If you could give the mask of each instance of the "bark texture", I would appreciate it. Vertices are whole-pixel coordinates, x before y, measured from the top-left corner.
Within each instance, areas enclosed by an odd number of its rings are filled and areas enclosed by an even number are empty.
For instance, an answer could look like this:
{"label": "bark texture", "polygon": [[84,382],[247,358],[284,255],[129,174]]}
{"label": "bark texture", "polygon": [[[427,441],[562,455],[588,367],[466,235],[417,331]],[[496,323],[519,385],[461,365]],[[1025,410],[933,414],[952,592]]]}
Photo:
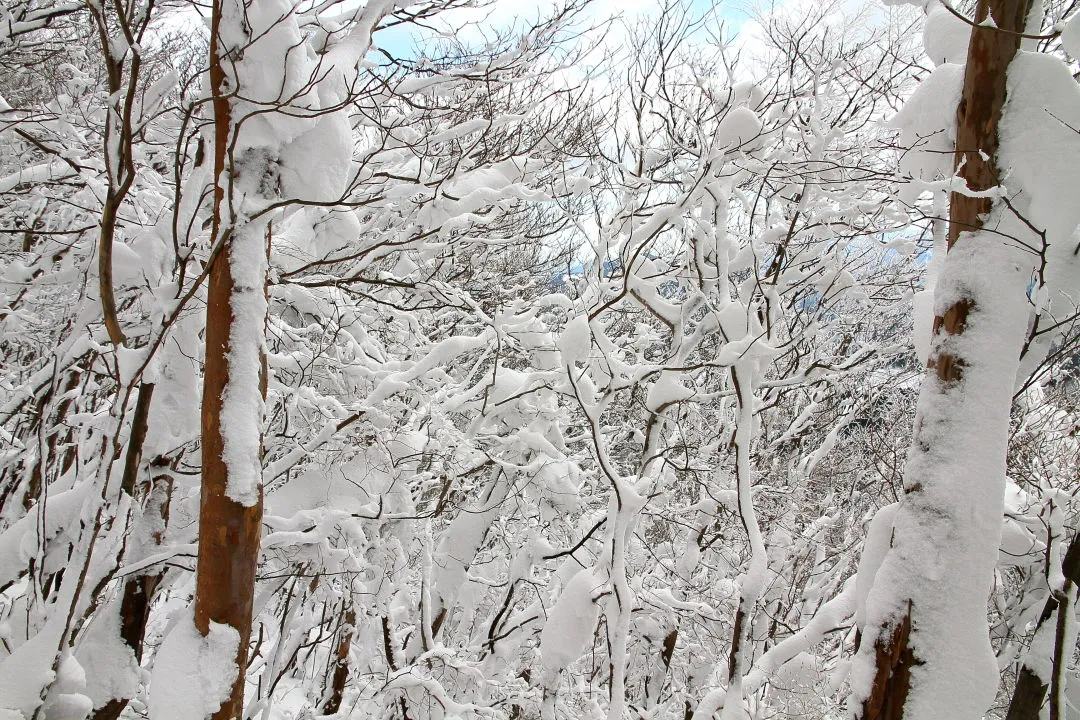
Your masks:
{"label": "bark texture", "polygon": [[[222,396],[229,382],[229,340],[235,320],[231,304],[235,285],[229,250],[232,232],[226,187],[232,173],[229,145],[233,132],[230,104],[220,38],[222,2],[215,1],[212,9],[209,71],[214,119],[214,207],[212,231],[215,246],[221,245],[212,262],[208,282],[205,365],[201,417],[202,472],[198,559],[194,616],[196,628],[204,635],[209,634],[210,622],[229,625],[239,633],[239,642],[236,661],[239,670],[230,697],[212,716],[213,720],[236,720],[242,715],[245,674],[251,630],[254,590],[263,506],[260,486],[258,501],[248,507],[227,496],[229,473],[223,456],[224,440],[221,422]],[[265,356],[262,356],[261,391],[265,397],[266,379]]]}
{"label": "bark texture", "polygon": [[[1005,720],[1038,720],[1047,695],[1048,684],[1026,663],[1021,666]],[[1080,585],[1080,535],[1076,535],[1071,542],[1062,563],[1063,573],[1066,579],[1065,592],[1074,595],[1076,587]],[[1056,596],[1052,592],[1045,603],[1037,624],[1036,633],[1048,622],[1054,622],[1056,617],[1061,616],[1059,611],[1061,604]],[[1060,633],[1055,633],[1055,657],[1060,650]]]}
{"label": "bark texture", "polygon": [[355,610],[350,603],[344,613],[332,678],[329,696],[323,708],[323,715],[332,715],[337,713],[340,709],[349,674],[349,655],[355,630],[356,616]]}
{"label": "bark texture", "polygon": [[[1001,175],[996,160],[999,143],[999,125],[1006,99],[1007,70],[1018,51],[1031,5],[1030,0],[978,0],[972,31],[961,97],[957,110],[955,163],[956,173],[973,191],[985,191],[1000,185]],[[906,612],[877,630],[873,643],[874,673],[872,685],[856,714],[860,720],[902,720],[913,682],[912,670],[922,663],[911,643],[912,632],[919,627],[919,606],[909,601]],[[995,201],[993,197],[975,197],[954,191],[950,199],[948,247],[951,252],[958,242],[975,242],[972,237],[962,238],[961,234],[980,230]],[[935,375],[940,393],[957,387],[964,376],[964,360],[945,343],[940,351],[930,356],[929,371]],[[972,297],[959,297],[934,322],[934,333],[938,338],[963,335],[976,305]],[[918,477],[905,478],[905,502],[910,502],[925,491]],[[921,513],[932,512],[931,502],[915,499]],[[997,27],[981,25],[991,14]],[[924,442],[917,426],[915,443]],[[928,668],[928,672],[943,672],[947,669]],[[963,448],[954,448],[952,452],[963,452]]]}

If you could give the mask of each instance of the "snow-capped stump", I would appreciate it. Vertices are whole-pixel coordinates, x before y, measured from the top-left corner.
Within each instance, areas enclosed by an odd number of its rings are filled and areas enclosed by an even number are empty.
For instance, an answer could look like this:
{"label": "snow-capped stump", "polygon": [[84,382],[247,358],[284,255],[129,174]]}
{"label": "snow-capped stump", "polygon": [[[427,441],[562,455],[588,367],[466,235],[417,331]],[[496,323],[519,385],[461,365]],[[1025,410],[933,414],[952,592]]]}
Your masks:
{"label": "snow-capped stump", "polygon": [[558,674],[583,655],[592,643],[601,608],[595,601],[595,593],[605,584],[596,575],[593,569],[584,569],[575,574],[568,582],[549,613],[540,636],[539,652],[545,671],[547,686],[553,684]]}

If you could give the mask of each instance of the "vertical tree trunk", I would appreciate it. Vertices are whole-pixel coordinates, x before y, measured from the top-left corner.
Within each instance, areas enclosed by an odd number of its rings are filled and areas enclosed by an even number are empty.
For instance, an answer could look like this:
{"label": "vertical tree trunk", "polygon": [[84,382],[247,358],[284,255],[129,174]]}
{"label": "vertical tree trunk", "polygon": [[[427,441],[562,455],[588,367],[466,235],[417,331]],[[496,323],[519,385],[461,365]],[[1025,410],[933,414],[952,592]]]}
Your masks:
{"label": "vertical tree trunk", "polygon": [[[246,503],[229,496],[230,480],[237,470],[225,461],[226,429],[222,424],[223,396],[233,380],[230,356],[244,339],[233,336],[237,323],[234,300],[248,289],[236,284],[231,250],[236,240],[228,190],[233,170],[228,146],[235,130],[230,110],[230,96],[224,64],[229,61],[222,46],[222,1],[215,0],[212,7],[209,72],[214,120],[214,210],[211,231],[215,246],[222,246],[213,259],[208,280],[205,365],[201,417],[202,480],[194,618],[196,627],[204,636],[209,634],[211,622],[231,626],[240,636],[235,660],[239,671],[230,696],[213,715],[214,720],[237,720],[242,714],[248,647],[251,631],[254,590],[263,504],[261,482],[257,483],[255,502]],[[260,344],[256,351],[260,360],[259,393],[265,398],[266,372],[264,347]]]}
{"label": "vertical tree trunk", "polygon": [[[139,572],[125,579],[120,609],[120,638],[132,651],[137,661],[142,661],[144,635],[154,595],[164,576],[164,572],[148,573]],[[153,483],[143,483],[138,486],[136,498],[148,498],[145,511],[139,521],[141,526],[136,532],[149,530],[143,539],[148,543],[145,549],[163,544],[165,531],[168,521],[173,479],[169,474],[161,472],[154,477]],[[131,698],[116,698],[96,710],[92,720],[117,720]]]}
{"label": "vertical tree trunk", "polygon": [[[1031,5],[1031,0],[979,0],[975,21],[981,23],[991,16],[997,24],[997,28],[980,25],[972,29],[962,95],[957,111],[955,164],[959,175],[973,191],[983,191],[996,187],[1001,180],[996,158],[999,143],[998,128],[1006,98],[1007,70],[1018,50]],[[981,229],[986,215],[991,211],[994,201],[993,197],[973,197],[961,192],[952,192],[950,199],[948,249],[952,250],[962,233]],[[935,318],[934,334],[957,335],[963,333],[973,302],[965,299],[954,303],[944,315]],[[957,382],[962,376],[962,360],[951,353],[943,352],[929,362],[943,382]]]}
{"label": "vertical tree trunk", "polygon": [[[1023,333],[1019,313],[1002,313],[984,272],[970,269],[978,262],[1001,265],[1002,254],[988,254],[989,244],[1002,241],[980,231],[998,200],[953,192],[951,199],[945,273],[953,272],[944,293],[952,303],[934,322],[935,350],[931,352],[905,478],[905,497],[894,528],[894,545],[874,584],[885,578],[888,610],[877,615],[878,627],[869,627],[860,654],[873,664],[873,673],[855,681],[856,716],[862,720],[896,720],[907,717],[947,717],[950,711],[943,702],[950,684],[957,698],[969,693],[979,698],[960,701],[957,720],[977,717],[991,678],[996,681],[996,671],[980,661],[979,667],[957,669],[941,660],[955,650],[934,648],[960,601],[976,615],[985,604],[996,547],[986,548],[1000,527],[998,466],[1003,482],[1004,458],[987,458],[975,437],[993,435],[1004,446],[1015,366],[1009,358],[990,358],[972,337],[1007,338],[996,351],[1009,354],[1011,337]],[[998,186],[1001,178],[996,159],[999,143],[999,124],[1006,98],[1007,71],[1018,50],[1030,8],[1030,0],[979,0],[969,46],[961,99],[957,111],[955,167],[971,191],[984,191]],[[988,638],[984,644],[970,626],[962,639],[977,643],[981,655],[989,654]],[[939,684],[935,691],[923,695],[914,711],[908,701],[928,683]],[[936,605],[931,592],[935,583],[951,587],[947,597]],[[933,548],[931,558],[919,548],[919,532]],[[1013,291],[1007,301],[1022,304],[1024,296]],[[991,15],[994,24],[981,24]]]}
{"label": "vertical tree trunk", "polygon": [[[1006,720],[1038,720],[1050,685],[1025,661],[1020,669],[1007,714]],[[1065,592],[1072,594],[1080,583],[1080,534],[1072,539],[1062,564],[1062,570],[1066,579]],[[1047,599],[1038,621],[1035,633],[1037,634],[1049,623],[1056,625],[1056,620],[1060,613],[1061,602],[1052,592]],[[1057,647],[1061,637],[1055,633],[1055,652],[1061,649]]]}
{"label": "vertical tree trunk", "polygon": [[355,632],[356,614],[354,608],[349,600],[345,598],[346,608],[344,612],[340,638],[337,650],[329,696],[323,708],[323,715],[332,715],[337,713],[340,709],[349,673],[349,655],[353,636]]}

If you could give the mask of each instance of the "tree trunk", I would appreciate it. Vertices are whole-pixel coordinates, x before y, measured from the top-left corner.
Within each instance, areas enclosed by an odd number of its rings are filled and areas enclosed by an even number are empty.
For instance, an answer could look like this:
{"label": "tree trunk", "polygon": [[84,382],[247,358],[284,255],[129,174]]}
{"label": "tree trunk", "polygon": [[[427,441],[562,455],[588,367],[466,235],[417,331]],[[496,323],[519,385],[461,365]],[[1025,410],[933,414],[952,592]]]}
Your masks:
{"label": "tree trunk", "polygon": [[349,673],[349,655],[353,636],[355,632],[356,615],[355,610],[349,601],[345,600],[348,605],[344,613],[339,642],[337,650],[329,696],[323,708],[323,715],[332,715],[337,713],[340,708]]}
{"label": "tree trunk", "polygon": [[[232,335],[237,323],[233,300],[249,289],[236,284],[231,250],[236,240],[227,190],[233,171],[228,145],[235,131],[230,110],[230,89],[227,85],[222,44],[222,2],[215,0],[212,7],[209,72],[214,120],[214,210],[211,230],[215,246],[222,246],[213,258],[208,279],[205,362],[201,417],[202,480],[194,618],[196,627],[204,636],[209,634],[211,623],[226,624],[238,632],[237,675],[230,696],[212,716],[213,720],[235,720],[241,717],[250,633],[263,504],[261,482],[257,482],[256,499],[248,505],[229,496],[230,479],[237,471],[228,465],[224,454],[228,429],[222,426],[223,397],[231,381],[230,351],[235,351],[243,340]],[[265,351],[261,344],[257,350],[260,365],[259,392],[265,399],[266,385]]]}
{"label": "tree trunk", "polygon": [[[154,595],[164,576],[164,572],[152,573],[137,573],[125,579],[120,611],[120,635],[122,640],[132,651],[137,661],[141,662],[143,653],[143,641]],[[152,483],[141,483],[137,489],[137,498],[148,498],[146,509],[140,521],[141,530],[149,529],[151,522],[154,527],[146,535],[147,547],[160,546],[164,540],[164,531],[168,521],[173,479],[166,472],[155,475]],[[116,698],[96,710],[92,720],[117,720],[131,698]]]}
{"label": "tree trunk", "polygon": [[[880,626],[863,629],[870,635],[859,653],[874,664],[870,686],[856,687],[857,717],[863,720],[897,720],[920,713],[949,713],[942,707],[913,711],[908,702],[919,682],[951,683],[958,695],[970,691],[951,666],[941,666],[942,651],[922,652],[933,643],[934,625],[957,608],[927,608],[934,603],[928,589],[934,582],[955,586],[957,595],[977,613],[987,569],[992,573],[990,549],[984,548],[965,579],[954,574],[951,568],[963,568],[972,545],[984,544],[996,525],[1000,533],[1000,513],[994,507],[998,469],[980,481],[978,471],[950,473],[942,467],[976,466],[999,460],[1003,479],[1004,458],[982,458],[983,448],[967,440],[975,428],[990,424],[994,437],[1006,438],[1011,389],[1009,360],[988,362],[974,350],[972,323],[981,337],[1011,337],[1019,331],[1017,317],[1002,317],[976,271],[969,270],[975,257],[988,264],[1001,260],[986,254],[987,234],[978,234],[997,201],[992,197],[972,197],[955,191],[951,196],[947,262],[954,257],[952,286],[945,288],[952,305],[934,321],[935,350],[929,359],[905,481],[905,492],[889,556],[890,608]],[[979,0],[969,46],[961,99],[957,111],[955,168],[971,190],[984,191],[1000,185],[1000,171],[996,163],[999,124],[1005,103],[1007,71],[1020,46],[1030,7],[1030,0]],[[909,548],[920,531],[941,541],[932,560]],[[983,393],[990,399],[994,417],[986,418],[973,400]],[[974,718],[986,689],[979,685],[979,699],[962,706]],[[987,681],[990,668],[970,669],[971,677]],[[944,571],[938,575],[921,565],[933,563]],[[1008,386],[1008,398],[999,398],[998,385]],[[965,374],[971,364],[981,365],[971,378]],[[926,633],[927,645],[917,641],[920,628]],[[922,664],[930,665],[914,676],[911,670]],[[996,27],[981,24],[991,14]]]}
{"label": "tree trunk", "polygon": [[[1038,720],[1049,685],[1025,662],[1020,669],[1007,714],[1006,720]],[[1065,591],[1071,593],[1080,583],[1080,533],[1072,539],[1062,564],[1062,570],[1066,580]],[[1059,613],[1059,601],[1052,592],[1047,599],[1039,618],[1035,632],[1037,634],[1047,622],[1053,621]],[[1055,633],[1055,646],[1060,638]]]}

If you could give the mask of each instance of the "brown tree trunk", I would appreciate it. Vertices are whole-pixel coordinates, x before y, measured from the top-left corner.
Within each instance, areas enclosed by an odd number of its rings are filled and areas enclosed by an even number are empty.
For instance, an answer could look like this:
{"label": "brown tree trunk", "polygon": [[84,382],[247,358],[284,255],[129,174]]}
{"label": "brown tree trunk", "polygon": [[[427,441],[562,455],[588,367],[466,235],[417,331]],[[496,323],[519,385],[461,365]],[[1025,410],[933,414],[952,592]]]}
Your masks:
{"label": "brown tree trunk", "polygon": [[[1025,663],[1021,666],[1005,720],[1038,720],[1049,686]],[[1062,563],[1062,570],[1066,580],[1065,592],[1072,593],[1080,583],[1080,535],[1076,535],[1071,542]],[[1036,632],[1059,614],[1059,600],[1052,592],[1045,603],[1037,624]],[[1055,636],[1055,646],[1062,638]]]}
{"label": "brown tree trunk", "polygon": [[[116,6],[116,13],[110,18],[106,7],[88,3],[88,7],[95,22],[105,65],[110,107],[105,121],[104,136],[106,171],[109,184],[101,215],[98,251],[99,289],[104,323],[111,342],[116,347],[124,346],[126,339],[119,322],[113,284],[113,263],[112,254],[119,211],[132,186],[135,175],[132,147],[132,114],[141,65],[141,53],[132,41],[141,36],[141,28],[129,26],[128,16]],[[121,37],[132,45],[128,55],[117,57],[113,44],[121,38],[110,35],[110,28],[118,29]],[[125,56],[130,56],[126,88],[124,81]]]}
{"label": "brown tree trunk", "polygon": [[[132,651],[138,661],[142,660],[144,635],[154,595],[164,576],[163,572],[153,573],[138,573],[125,579],[120,611],[120,637]],[[160,546],[164,540],[164,529],[167,525],[172,488],[172,477],[166,473],[158,473],[153,480],[153,484],[143,483],[139,485],[137,498],[149,498],[142,520],[143,526],[153,521],[159,529],[150,533],[148,538],[150,546]],[[117,720],[129,702],[129,698],[118,698],[110,701],[96,711],[92,720]]]}
{"label": "brown tree trunk", "polygon": [[[209,72],[214,120],[214,209],[211,237],[222,247],[213,259],[208,279],[206,342],[201,418],[202,480],[194,618],[196,627],[204,636],[209,634],[210,622],[228,625],[240,635],[237,653],[237,677],[230,696],[212,716],[213,720],[237,720],[242,715],[248,648],[251,632],[253,601],[263,505],[260,483],[257,502],[247,506],[227,496],[229,470],[223,457],[224,439],[221,423],[222,397],[230,379],[228,353],[232,327],[236,321],[231,304],[235,286],[229,251],[233,235],[228,225],[226,187],[232,172],[228,145],[234,131],[221,47],[222,6],[219,0],[212,7]],[[265,398],[266,382],[265,355],[261,352],[260,390]]]}
{"label": "brown tree trunk", "polygon": [[[961,99],[957,109],[955,165],[958,174],[972,191],[986,191],[1000,184],[1000,172],[995,161],[999,144],[998,128],[1006,98],[1007,71],[1020,46],[1031,4],[1031,0],[978,0],[968,53]],[[886,627],[878,628],[874,644],[875,673],[872,686],[857,715],[860,720],[899,720],[904,717],[904,710],[912,680],[911,669],[921,663],[910,644],[911,633],[919,624],[919,608],[909,601],[906,613]],[[964,232],[979,231],[995,200],[991,197],[972,197],[954,191],[950,199],[948,246],[951,251]],[[958,336],[963,334],[975,304],[970,298],[962,298],[951,305],[943,315],[935,318],[934,335]],[[964,374],[964,360],[947,350],[931,356],[929,366],[943,388],[955,387]],[[918,479],[905,484],[905,495],[908,500],[924,491]],[[996,27],[981,24],[991,15]]]}
{"label": "brown tree trunk", "polygon": [[355,632],[356,614],[351,602],[345,611],[336,657],[329,696],[323,708],[323,715],[332,715],[337,713],[340,708],[349,673],[349,665],[348,661],[353,636]]}
{"label": "brown tree trunk", "polygon": [[[980,24],[972,29],[962,95],[957,111],[955,166],[959,177],[974,191],[990,190],[1000,183],[1000,173],[995,161],[999,144],[998,127],[1006,98],[1007,69],[1018,51],[1032,0],[979,0],[974,21],[981,24],[990,14],[997,23],[997,29]],[[971,197],[965,193],[953,192],[950,198],[948,246],[951,250],[961,233],[982,229],[984,216],[990,212],[994,199],[990,197]],[[962,334],[972,304],[961,300],[950,307],[944,316],[935,318],[934,333]],[[940,380],[951,382],[961,379],[962,367],[952,355],[941,353],[933,364]]]}

